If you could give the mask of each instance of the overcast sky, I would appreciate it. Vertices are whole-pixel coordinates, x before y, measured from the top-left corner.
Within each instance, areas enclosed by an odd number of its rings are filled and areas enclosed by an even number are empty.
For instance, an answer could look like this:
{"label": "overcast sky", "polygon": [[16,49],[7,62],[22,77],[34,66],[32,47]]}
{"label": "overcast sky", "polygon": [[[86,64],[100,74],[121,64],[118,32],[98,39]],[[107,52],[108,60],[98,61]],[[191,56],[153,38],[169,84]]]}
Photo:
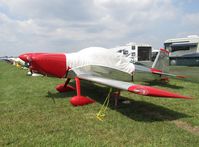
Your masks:
{"label": "overcast sky", "polygon": [[45,0],[0,0],[0,56],[9,55],[18,55],[25,52],[71,52],[79,50],[86,47],[95,46],[99,46],[108,48],[123,45],[129,42],[146,43],[150,44],[155,48],[163,47],[163,43],[166,39],[180,37],[185,37],[189,35],[199,35],[199,0]]}

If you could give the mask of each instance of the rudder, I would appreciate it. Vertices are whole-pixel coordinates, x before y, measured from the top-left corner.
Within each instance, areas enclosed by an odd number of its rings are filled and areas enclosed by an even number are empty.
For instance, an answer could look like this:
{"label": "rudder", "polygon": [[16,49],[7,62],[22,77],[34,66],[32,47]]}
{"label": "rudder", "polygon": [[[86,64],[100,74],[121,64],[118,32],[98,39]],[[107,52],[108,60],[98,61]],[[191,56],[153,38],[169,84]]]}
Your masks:
{"label": "rudder", "polygon": [[156,69],[161,71],[165,73],[169,73],[169,52],[166,50],[161,48],[156,57],[154,62],[152,66],[152,69]]}

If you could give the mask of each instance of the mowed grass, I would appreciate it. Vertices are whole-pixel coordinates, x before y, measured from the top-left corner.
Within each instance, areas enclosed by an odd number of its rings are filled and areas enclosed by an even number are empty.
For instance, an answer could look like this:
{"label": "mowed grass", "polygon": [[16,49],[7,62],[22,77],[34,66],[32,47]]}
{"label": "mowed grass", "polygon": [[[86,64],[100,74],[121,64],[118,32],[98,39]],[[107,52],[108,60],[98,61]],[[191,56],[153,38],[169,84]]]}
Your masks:
{"label": "mowed grass", "polygon": [[[56,92],[54,88],[57,84],[64,82],[64,79],[59,79],[48,77],[32,77],[26,76],[26,70],[19,69],[4,62],[0,62],[0,146],[4,146],[8,145],[13,146],[101,146],[167,146],[191,146],[195,147],[199,145],[199,83],[186,82],[177,80],[172,80],[166,85],[159,82],[142,82],[142,84],[150,85],[185,95],[193,97],[193,100],[169,99],[165,99],[149,97],[145,97],[126,92],[122,92],[122,98],[131,100],[129,104],[125,104],[120,102],[118,108],[114,110],[114,101],[110,102],[103,122],[96,119],[96,114],[99,110],[108,93],[109,89],[105,87],[83,81],[82,84],[82,93],[96,100],[96,103],[80,107],[73,107],[69,101],[71,97],[75,95],[75,92],[61,93]],[[199,68],[196,69],[199,73]]]}

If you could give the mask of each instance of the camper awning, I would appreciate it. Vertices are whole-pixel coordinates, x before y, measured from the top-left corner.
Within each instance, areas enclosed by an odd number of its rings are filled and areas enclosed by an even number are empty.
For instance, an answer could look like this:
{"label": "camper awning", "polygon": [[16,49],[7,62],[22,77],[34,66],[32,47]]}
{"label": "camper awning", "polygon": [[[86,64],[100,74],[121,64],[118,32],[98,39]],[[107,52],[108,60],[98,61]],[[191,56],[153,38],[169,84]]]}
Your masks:
{"label": "camper awning", "polygon": [[183,47],[181,46],[186,47],[193,47],[197,46],[197,43],[183,42],[185,43],[172,43],[171,47]]}

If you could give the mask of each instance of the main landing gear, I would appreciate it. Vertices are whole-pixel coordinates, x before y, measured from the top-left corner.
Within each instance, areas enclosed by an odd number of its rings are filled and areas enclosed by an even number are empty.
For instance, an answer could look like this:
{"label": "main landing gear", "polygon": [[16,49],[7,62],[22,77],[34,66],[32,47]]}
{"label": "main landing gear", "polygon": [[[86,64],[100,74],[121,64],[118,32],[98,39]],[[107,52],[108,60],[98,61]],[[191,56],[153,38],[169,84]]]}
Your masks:
{"label": "main landing gear", "polygon": [[64,84],[60,84],[56,86],[56,90],[59,92],[63,92],[74,91],[75,89],[75,88],[67,84],[69,83],[71,79],[69,78],[67,78],[66,82]]}

